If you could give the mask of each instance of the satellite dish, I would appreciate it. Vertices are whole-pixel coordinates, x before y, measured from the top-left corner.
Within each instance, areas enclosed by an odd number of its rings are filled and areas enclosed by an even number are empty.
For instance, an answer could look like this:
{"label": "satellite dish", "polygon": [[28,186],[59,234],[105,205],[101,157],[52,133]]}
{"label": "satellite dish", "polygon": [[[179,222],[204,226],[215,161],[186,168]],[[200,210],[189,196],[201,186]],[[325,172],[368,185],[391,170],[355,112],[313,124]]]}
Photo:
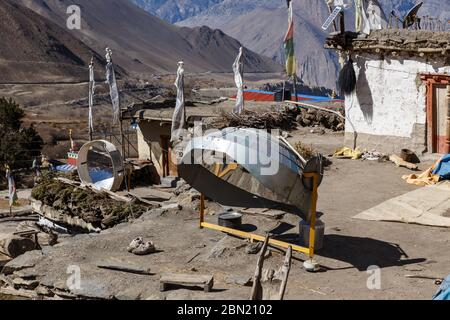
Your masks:
{"label": "satellite dish", "polygon": [[416,23],[419,23],[419,29],[420,27],[420,18],[417,17],[419,11],[423,4],[423,2],[420,2],[411,9],[410,10],[405,17],[403,21],[403,28],[406,29],[412,26]]}

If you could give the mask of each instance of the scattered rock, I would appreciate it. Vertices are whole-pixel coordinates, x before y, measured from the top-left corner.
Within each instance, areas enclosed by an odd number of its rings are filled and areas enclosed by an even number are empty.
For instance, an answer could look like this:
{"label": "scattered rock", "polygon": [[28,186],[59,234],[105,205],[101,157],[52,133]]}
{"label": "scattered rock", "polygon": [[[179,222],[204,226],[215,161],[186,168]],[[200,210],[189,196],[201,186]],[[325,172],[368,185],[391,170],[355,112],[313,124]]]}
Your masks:
{"label": "scattered rock", "polygon": [[19,277],[15,277],[12,281],[14,285],[24,289],[31,290],[32,290],[36,289],[39,284],[39,281],[35,280],[25,280]]}
{"label": "scattered rock", "polygon": [[47,296],[45,297],[53,296],[53,294],[47,287],[40,285],[35,289],[35,292],[40,296]]}
{"label": "scattered rock", "polygon": [[310,132],[313,134],[315,134],[324,135],[326,133],[324,129],[319,127],[317,127],[313,128]]}
{"label": "scattered rock", "polygon": [[26,253],[16,258],[5,265],[2,271],[2,273],[6,274],[7,275],[11,274],[17,271],[29,268],[33,268],[38,261],[44,258],[44,257],[41,252],[42,251],[35,250]]}
{"label": "scattered rock", "polygon": [[243,286],[250,286],[252,283],[252,277],[246,276],[239,276],[233,275],[225,278],[225,282],[228,284]]}
{"label": "scattered rock", "polygon": [[226,254],[230,252],[234,252],[239,249],[245,246],[245,242],[244,245],[241,240],[231,237],[227,235],[219,241],[216,244],[212,249],[207,257],[207,259],[211,259],[220,258],[226,256]]}
{"label": "scattered rock", "polygon": [[178,183],[179,179],[178,177],[168,176],[161,179],[161,186],[165,188],[173,188],[177,187],[177,183]]}
{"label": "scattered rock", "polygon": [[256,242],[248,245],[245,250],[247,254],[258,254],[261,250],[263,246],[263,243],[261,242]]}
{"label": "scattered rock", "polygon": [[201,194],[197,191],[193,189],[192,189],[187,192],[180,194],[178,201],[178,204],[184,207],[190,208],[196,211],[199,210],[200,206],[200,202]]}

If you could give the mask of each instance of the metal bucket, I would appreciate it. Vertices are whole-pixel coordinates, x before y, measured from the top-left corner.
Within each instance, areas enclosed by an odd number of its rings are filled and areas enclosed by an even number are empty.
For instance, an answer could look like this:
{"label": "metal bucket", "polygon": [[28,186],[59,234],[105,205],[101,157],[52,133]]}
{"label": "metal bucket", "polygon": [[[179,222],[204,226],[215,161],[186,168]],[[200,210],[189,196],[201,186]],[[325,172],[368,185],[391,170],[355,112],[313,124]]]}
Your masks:
{"label": "metal bucket", "polygon": [[227,212],[225,213],[219,214],[218,219],[219,226],[235,229],[240,229],[242,225],[242,214],[231,212]]}
{"label": "metal bucket", "polygon": [[[323,248],[323,242],[325,231],[325,223],[318,219],[316,220],[315,231],[315,242],[314,246],[315,250],[319,250]],[[309,247],[310,239],[310,224],[302,219],[299,226],[299,230],[300,242],[302,246]]]}

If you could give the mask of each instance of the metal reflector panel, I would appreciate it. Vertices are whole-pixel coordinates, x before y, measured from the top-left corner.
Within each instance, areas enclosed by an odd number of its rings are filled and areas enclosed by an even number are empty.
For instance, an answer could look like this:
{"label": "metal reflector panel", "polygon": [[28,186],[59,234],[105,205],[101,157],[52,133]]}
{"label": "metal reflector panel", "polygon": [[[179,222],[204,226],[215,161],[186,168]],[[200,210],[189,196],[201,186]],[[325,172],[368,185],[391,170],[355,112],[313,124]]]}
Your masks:
{"label": "metal reflector panel", "polygon": [[185,148],[178,168],[180,176],[196,189],[215,201],[228,206],[280,209],[300,216],[305,219],[309,220],[312,191],[312,179],[303,177],[304,172],[315,172],[323,174],[319,158],[314,158],[306,162],[298,157],[290,147],[276,137],[269,134],[262,130],[250,129],[227,128],[219,132],[192,139]]}

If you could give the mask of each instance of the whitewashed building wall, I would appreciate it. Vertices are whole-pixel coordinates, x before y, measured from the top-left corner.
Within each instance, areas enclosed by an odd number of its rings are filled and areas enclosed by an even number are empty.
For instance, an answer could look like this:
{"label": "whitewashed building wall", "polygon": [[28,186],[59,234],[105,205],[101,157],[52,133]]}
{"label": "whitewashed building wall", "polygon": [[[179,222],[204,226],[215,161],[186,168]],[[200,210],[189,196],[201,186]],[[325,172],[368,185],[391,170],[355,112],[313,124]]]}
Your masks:
{"label": "whitewashed building wall", "polygon": [[428,61],[419,57],[386,57],[383,61],[379,55],[365,54],[360,54],[354,57],[354,64],[357,77],[357,87],[354,93],[346,97],[346,145],[352,147],[354,142],[354,130],[358,133],[357,146],[361,149],[376,150],[382,152],[397,152],[404,147],[420,153],[426,150],[426,86],[420,79],[420,74],[450,74],[450,66],[445,66],[443,61]]}

